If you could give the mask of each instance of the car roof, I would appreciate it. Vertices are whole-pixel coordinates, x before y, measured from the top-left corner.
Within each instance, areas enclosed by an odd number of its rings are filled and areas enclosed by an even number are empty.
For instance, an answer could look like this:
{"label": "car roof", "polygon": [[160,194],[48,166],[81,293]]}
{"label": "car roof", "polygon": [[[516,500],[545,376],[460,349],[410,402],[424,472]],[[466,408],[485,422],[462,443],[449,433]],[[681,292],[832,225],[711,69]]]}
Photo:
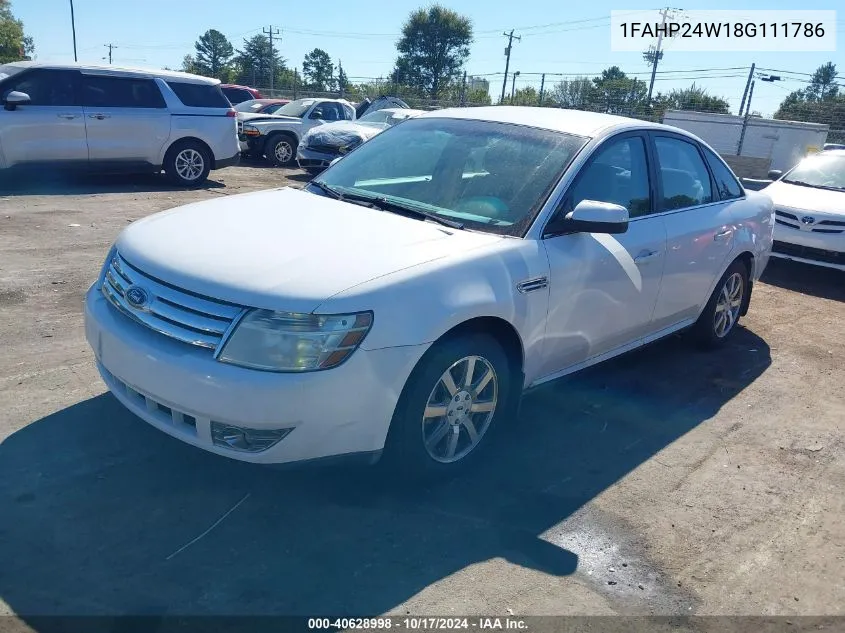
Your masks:
{"label": "car roof", "polygon": [[627,128],[636,129],[649,128],[669,130],[691,136],[686,132],[670,126],[608,114],[569,109],[515,106],[485,106],[465,108],[450,108],[426,112],[418,118],[451,118],[477,120],[524,125],[581,136],[596,137],[611,129],[617,130]]}
{"label": "car roof", "polygon": [[58,70],[74,69],[87,74],[109,75],[118,76],[153,77],[168,80],[177,79],[188,83],[207,84],[215,85],[220,83],[220,80],[188,73],[158,69],[116,66],[112,65],[107,66],[81,63],[52,63],[32,61],[23,61],[7,64],[24,69],[35,68]]}

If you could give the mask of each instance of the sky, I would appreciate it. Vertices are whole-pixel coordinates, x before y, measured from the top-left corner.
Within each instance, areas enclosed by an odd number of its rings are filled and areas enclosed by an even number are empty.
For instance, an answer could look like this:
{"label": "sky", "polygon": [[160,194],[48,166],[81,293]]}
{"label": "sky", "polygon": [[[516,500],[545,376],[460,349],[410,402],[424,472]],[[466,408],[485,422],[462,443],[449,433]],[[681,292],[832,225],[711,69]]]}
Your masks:
{"label": "sky", "polygon": [[[389,75],[396,57],[395,43],[410,12],[428,3],[420,0],[393,0],[373,3],[326,0],[320,3],[262,0],[73,0],[79,62],[102,63],[111,42],[115,65],[179,68],[184,55],[193,53],[193,42],[210,27],[223,32],[237,49],[244,40],[271,26],[281,32],[280,51],[290,67],[301,67],[304,54],[318,46],[337,59],[353,82]],[[551,73],[593,76],[612,65],[647,81],[651,72],[639,53],[610,51],[610,10],[635,11],[663,6],[622,0],[566,3],[560,0],[442,0],[442,4],[472,19],[475,37],[466,69],[469,75],[500,74],[489,77],[494,98],[500,95],[507,39],[502,33],[513,28],[522,39],[513,43],[510,71],[520,71],[515,87],[540,86],[540,73],[547,73],[546,87],[565,77]],[[738,110],[751,64],[781,72],[782,82],[756,82],[751,109],[768,117],[789,92],[806,86],[806,75],[827,61],[839,62],[840,73],[845,73],[845,9],[837,17],[837,52],[674,52],[671,41],[667,42],[654,92],[687,87],[693,82],[728,100],[734,113]],[[74,61],[69,0],[12,0],[13,13],[24,22],[25,32],[34,38],[36,60],[54,62]],[[800,10],[799,2],[775,0],[712,0],[705,4],[675,0],[674,9]],[[845,7],[840,0],[816,0],[812,9],[835,9]]]}

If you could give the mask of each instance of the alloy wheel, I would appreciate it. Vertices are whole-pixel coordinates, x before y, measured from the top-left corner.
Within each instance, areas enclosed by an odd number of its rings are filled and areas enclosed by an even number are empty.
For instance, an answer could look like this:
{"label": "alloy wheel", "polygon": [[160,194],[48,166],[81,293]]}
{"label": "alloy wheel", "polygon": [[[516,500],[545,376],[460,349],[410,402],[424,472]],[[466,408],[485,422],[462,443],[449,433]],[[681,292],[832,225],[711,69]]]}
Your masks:
{"label": "alloy wheel", "polygon": [[185,181],[196,181],[202,174],[205,167],[205,163],[204,158],[200,152],[192,148],[187,148],[182,150],[176,155],[175,162],[175,168],[178,175]]}
{"label": "alloy wheel", "polygon": [[738,272],[734,272],[725,281],[719,294],[715,308],[714,323],[714,333],[719,338],[724,338],[731,330],[738,319],[742,303],[744,288],[744,281],[742,275]]}

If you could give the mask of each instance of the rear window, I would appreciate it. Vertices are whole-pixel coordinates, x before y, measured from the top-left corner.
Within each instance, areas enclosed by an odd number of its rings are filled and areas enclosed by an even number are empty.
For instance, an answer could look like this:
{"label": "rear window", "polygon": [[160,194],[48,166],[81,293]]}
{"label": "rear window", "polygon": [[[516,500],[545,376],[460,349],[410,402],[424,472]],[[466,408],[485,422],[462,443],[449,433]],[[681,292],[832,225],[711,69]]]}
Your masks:
{"label": "rear window", "polygon": [[238,104],[253,99],[253,94],[244,89],[236,88],[222,88],[223,93],[232,104]]}
{"label": "rear window", "polygon": [[192,83],[173,81],[166,82],[184,105],[190,107],[196,107],[231,108],[231,104],[224,95],[221,90],[219,85]]}

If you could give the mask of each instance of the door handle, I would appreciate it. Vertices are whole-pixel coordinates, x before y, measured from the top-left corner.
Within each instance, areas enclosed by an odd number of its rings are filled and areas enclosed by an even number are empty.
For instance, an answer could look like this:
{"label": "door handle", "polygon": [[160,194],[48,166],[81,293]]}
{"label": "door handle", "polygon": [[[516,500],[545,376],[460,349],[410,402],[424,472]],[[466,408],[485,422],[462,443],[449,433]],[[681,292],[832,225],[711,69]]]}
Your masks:
{"label": "door handle", "polygon": [[636,264],[647,262],[653,259],[658,256],[661,252],[654,250],[641,252],[634,260]]}
{"label": "door handle", "polygon": [[68,113],[62,113],[56,115],[60,118],[71,120],[77,118],[77,115]]}
{"label": "door handle", "polygon": [[101,113],[96,113],[98,114],[93,114],[89,115],[89,118],[97,119],[98,120],[102,120],[108,118],[110,118],[110,115]]}
{"label": "door handle", "polygon": [[719,232],[714,235],[714,241],[719,241],[727,238],[731,236],[734,230],[731,229],[726,229]]}

